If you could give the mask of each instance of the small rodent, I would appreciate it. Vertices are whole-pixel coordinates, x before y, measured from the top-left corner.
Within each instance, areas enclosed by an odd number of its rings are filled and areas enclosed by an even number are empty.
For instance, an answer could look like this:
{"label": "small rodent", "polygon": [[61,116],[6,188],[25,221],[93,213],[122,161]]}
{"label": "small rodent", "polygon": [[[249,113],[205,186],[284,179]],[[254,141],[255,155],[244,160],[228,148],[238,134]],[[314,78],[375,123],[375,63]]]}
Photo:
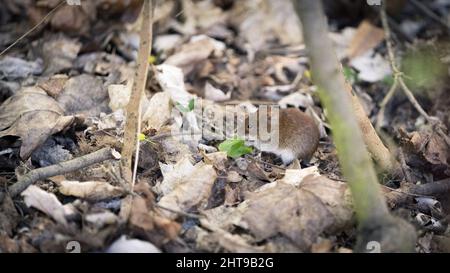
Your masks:
{"label": "small rodent", "polygon": [[[317,149],[319,144],[320,134],[318,127],[312,118],[297,108],[287,108],[285,109],[280,109],[279,114],[278,145],[261,146],[260,149],[263,151],[272,153],[278,156],[282,159],[284,165],[288,165],[296,158],[305,162],[309,161]],[[268,123],[270,127],[270,118],[268,118]]]}

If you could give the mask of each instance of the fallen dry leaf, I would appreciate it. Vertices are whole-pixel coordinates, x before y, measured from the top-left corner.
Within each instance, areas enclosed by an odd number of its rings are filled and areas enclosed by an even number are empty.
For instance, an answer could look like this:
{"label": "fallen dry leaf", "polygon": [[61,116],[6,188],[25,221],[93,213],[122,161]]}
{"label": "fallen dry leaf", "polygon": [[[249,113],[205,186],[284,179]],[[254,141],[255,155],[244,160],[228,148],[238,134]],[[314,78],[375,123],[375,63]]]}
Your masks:
{"label": "fallen dry leaf", "polygon": [[129,224],[131,228],[135,233],[150,239],[156,244],[160,244],[168,240],[172,240],[177,237],[181,227],[178,223],[161,215],[158,211],[154,209],[154,197],[148,184],[141,182],[136,185],[134,190],[138,194],[132,198],[129,216]]}
{"label": "fallen dry leaf", "polygon": [[92,213],[85,216],[85,219],[87,223],[89,223],[95,227],[99,229],[107,225],[116,224],[119,220],[119,219],[116,214],[113,213],[109,211],[104,211],[102,212]]}
{"label": "fallen dry leaf", "polygon": [[74,120],[74,116],[64,116],[64,111],[56,101],[45,93],[40,87],[28,87],[19,92],[5,101],[0,107],[0,137],[9,136],[20,136],[22,143],[20,150],[20,157],[23,159],[28,159],[32,152],[46,141],[48,137],[68,127]]}
{"label": "fallen dry leaf", "polygon": [[225,44],[209,37],[204,35],[199,35],[191,38],[190,42],[185,44],[181,47],[179,51],[167,58],[164,64],[171,65],[178,67],[182,69],[184,74],[186,75],[190,73],[198,63],[206,60],[213,53],[218,56],[222,55],[225,48]]}
{"label": "fallen dry leaf", "polygon": [[25,78],[31,75],[40,75],[43,71],[43,63],[41,58],[33,62],[14,57],[6,56],[0,60],[0,79],[6,78],[12,80]]}
{"label": "fallen dry leaf", "polygon": [[228,159],[227,154],[226,152],[215,152],[213,153],[204,153],[204,160],[206,164],[210,164],[214,166],[216,169],[221,170],[225,170],[226,168],[225,162],[226,163]]}
{"label": "fallen dry leaf", "polygon": [[81,48],[81,43],[74,39],[70,39],[62,35],[58,35],[53,37],[48,40],[46,40],[42,47],[42,53],[44,60],[45,64],[45,68],[44,75],[52,75],[66,70],[72,68],[73,63],[79,52]]}
{"label": "fallen dry leaf", "polygon": [[[298,187],[284,183],[280,181],[267,184],[252,193],[248,193],[247,199],[236,207],[228,207],[222,206],[204,211],[203,212],[210,224],[224,230],[230,230],[237,226],[249,231],[254,236],[256,241],[269,240],[275,236],[280,235],[286,238],[303,251],[308,251],[322,233],[333,234],[351,226],[353,214],[349,192],[345,183],[330,180],[317,174],[307,176],[302,179]],[[284,179],[294,181],[294,177]],[[292,177],[298,170],[293,170]]]}
{"label": "fallen dry leaf", "polygon": [[282,180],[279,181],[298,187],[300,185],[304,178],[311,175],[313,177],[320,177],[320,174],[317,166],[314,166],[303,169],[288,169],[285,171],[285,175]]}
{"label": "fallen dry leaf", "polygon": [[[194,107],[198,107],[199,100],[196,101],[196,97],[188,92],[187,91],[184,82],[184,77],[183,73],[181,69],[175,66],[166,64],[156,66],[156,78],[161,87],[163,91],[169,94],[173,105],[177,105],[178,104],[187,107],[192,99],[194,102]],[[188,111],[190,112],[184,113],[184,115],[189,124],[184,124],[183,126],[189,125],[189,128],[193,128],[195,131],[199,131],[199,126],[194,111]]]}
{"label": "fallen dry leaf", "polygon": [[160,92],[153,95],[145,109],[142,111],[144,114],[142,118],[142,121],[147,123],[147,127],[159,131],[164,124],[170,119],[171,115],[171,111],[172,109],[170,101],[170,95],[166,92]]}
{"label": "fallen dry leaf", "polygon": [[199,247],[205,249],[209,251],[213,251],[213,248],[208,247],[207,244],[215,244],[219,245],[228,251],[234,253],[256,253],[267,252],[266,247],[262,246],[255,246],[241,236],[236,234],[233,234],[222,229],[209,223],[206,219],[201,219],[201,224],[213,232],[210,233],[199,230],[197,238],[197,243]]}
{"label": "fallen dry leaf", "polygon": [[59,95],[57,99],[58,102],[65,111],[66,114],[81,114],[87,116],[85,117],[97,116],[102,112],[106,113],[110,111],[107,104],[108,98],[107,91],[100,79],[91,75],[85,74],[81,74],[81,75],[70,78],[66,83],[63,90]]}
{"label": "fallen dry leaf", "polygon": [[363,20],[358,27],[349,46],[347,56],[351,59],[357,57],[374,48],[380,43],[384,40],[384,31],[380,28],[376,27],[367,20]]}
{"label": "fallen dry leaf", "polygon": [[235,4],[230,17],[232,25],[236,27],[239,31],[239,35],[243,37],[251,46],[253,50],[257,51],[265,48],[270,45],[270,41],[277,40],[284,45],[293,45],[302,43],[303,39],[301,25],[298,18],[295,13],[294,9],[291,2],[286,0],[279,1],[260,0],[256,1],[245,1],[238,5]]}
{"label": "fallen dry leaf", "polygon": [[79,198],[86,199],[92,201],[96,201],[118,197],[124,195],[124,189],[120,187],[113,186],[106,182],[92,181],[83,182],[73,181],[61,181],[59,188],[59,192],[65,195],[70,196],[74,196]]}
{"label": "fallen dry leaf", "polygon": [[[205,202],[210,195],[212,187],[217,177],[217,175],[212,165],[208,165],[202,162],[193,165],[189,162],[185,160],[184,162],[173,167],[172,171],[166,173],[160,187],[165,194],[157,203],[163,207],[178,211],[187,211],[193,207],[198,206]],[[178,214],[167,211],[162,211],[162,214],[170,218],[175,218]]]}
{"label": "fallen dry leaf", "polygon": [[243,214],[242,219],[243,224],[260,240],[269,238],[277,234],[281,234],[287,237],[299,247],[304,250],[308,250],[311,246],[323,232],[334,232],[342,229],[350,225],[353,213],[351,206],[351,202],[346,184],[328,179],[322,176],[317,177],[307,176],[302,181],[299,188],[280,182],[273,187],[251,194],[246,201],[248,208]]}
{"label": "fallen dry leaf", "polygon": [[20,195],[24,197],[25,204],[29,207],[33,207],[37,209],[46,214],[52,218],[58,223],[66,227],[69,225],[66,219],[66,215],[68,215],[68,212],[54,194],[45,191],[36,186],[31,185]]}

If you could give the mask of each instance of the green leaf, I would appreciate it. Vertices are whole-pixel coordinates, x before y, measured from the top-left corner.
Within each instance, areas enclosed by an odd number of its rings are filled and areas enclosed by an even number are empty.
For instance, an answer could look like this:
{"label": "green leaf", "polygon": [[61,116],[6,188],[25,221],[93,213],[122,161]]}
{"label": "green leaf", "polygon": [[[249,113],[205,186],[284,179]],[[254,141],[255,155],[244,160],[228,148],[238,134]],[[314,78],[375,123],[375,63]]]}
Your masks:
{"label": "green leaf", "polygon": [[222,142],[219,146],[219,150],[222,151],[226,152],[228,156],[233,158],[237,158],[243,155],[251,153],[254,149],[252,147],[246,146],[244,140],[235,138],[236,139],[229,139]]}
{"label": "green leaf", "polygon": [[343,73],[346,79],[349,83],[354,84],[356,81],[357,83],[358,77],[357,72],[352,69],[351,67],[345,66],[343,68]]}
{"label": "green leaf", "polygon": [[192,111],[194,108],[194,101],[195,103],[194,98],[192,98],[189,102],[188,107],[189,111]]}
{"label": "green leaf", "polygon": [[186,113],[192,111],[194,109],[194,105],[195,101],[193,97],[189,102],[187,107],[186,107],[182,105],[178,102],[176,104],[177,109],[181,112]]}
{"label": "green leaf", "polygon": [[177,101],[176,106],[179,111],[184,113],[189,112],[189,109],[185,107],[178,102]]}

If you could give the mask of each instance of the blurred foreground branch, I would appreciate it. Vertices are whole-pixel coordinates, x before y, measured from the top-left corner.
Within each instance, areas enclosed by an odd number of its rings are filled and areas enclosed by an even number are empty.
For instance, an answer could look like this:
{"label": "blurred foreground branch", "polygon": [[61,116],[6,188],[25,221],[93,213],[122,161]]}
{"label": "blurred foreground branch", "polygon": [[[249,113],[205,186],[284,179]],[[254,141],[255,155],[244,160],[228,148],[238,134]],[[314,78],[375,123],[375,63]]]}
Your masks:
{"label": "blurred foreground branch", "polygon": [[354,100],[341,70],[341,66],[337,58],[328,35],[327,23],[322,6],[322,1],[312,0],[293,0],[303,26],[303,34],[311,65],[313,81],[317,85],[321,101],[328,112],[328,116],[333,132],[334,141],[338,151],[339,160],[344,175],[347,179],[352,194],[354,207],[358,224],[359,233],[356,251],[366,251],[369,242],[375,241],[380,244],[382,252],[401,252],[414,250],[416,235],[413,227],[406,222],[390,215],[385,201],[370,157],[366,149],[364,139],[368,129],[374,131],[373,127],[361,127],[361,122],[355,116],[359,110],[355,106]]}

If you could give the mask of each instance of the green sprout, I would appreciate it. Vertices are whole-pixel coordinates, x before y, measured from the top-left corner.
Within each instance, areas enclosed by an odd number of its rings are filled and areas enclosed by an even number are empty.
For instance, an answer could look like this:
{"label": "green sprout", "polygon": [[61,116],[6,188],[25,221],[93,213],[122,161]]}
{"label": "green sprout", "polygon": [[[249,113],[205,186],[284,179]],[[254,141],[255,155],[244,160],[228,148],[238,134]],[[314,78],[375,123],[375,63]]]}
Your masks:
{"label": "green sprout", "polygon": [[195,105],[195,101],[193,97],[189,102],[187,107],[186,107],[182,105],[178,102],[177,101],[176,106],[180,112],[186,113],[191,111],[193,110]]}
{"label": "green sprout", "polygon": [[353,84],[357,82],[358,80],[358,73],[350,67],[348,66],[344,66],[343,69],[343,73],[347,81],[351,84]]}
{"label": "green sprout", "polygon": [[232,139],[228,139],[219,144],[219,150],[227,153],[228,156],[232,158],[237,158],[243,155],[247,154],[252,153],[253,149],[252,147],[246,146],[244,140],[236,138]]}

